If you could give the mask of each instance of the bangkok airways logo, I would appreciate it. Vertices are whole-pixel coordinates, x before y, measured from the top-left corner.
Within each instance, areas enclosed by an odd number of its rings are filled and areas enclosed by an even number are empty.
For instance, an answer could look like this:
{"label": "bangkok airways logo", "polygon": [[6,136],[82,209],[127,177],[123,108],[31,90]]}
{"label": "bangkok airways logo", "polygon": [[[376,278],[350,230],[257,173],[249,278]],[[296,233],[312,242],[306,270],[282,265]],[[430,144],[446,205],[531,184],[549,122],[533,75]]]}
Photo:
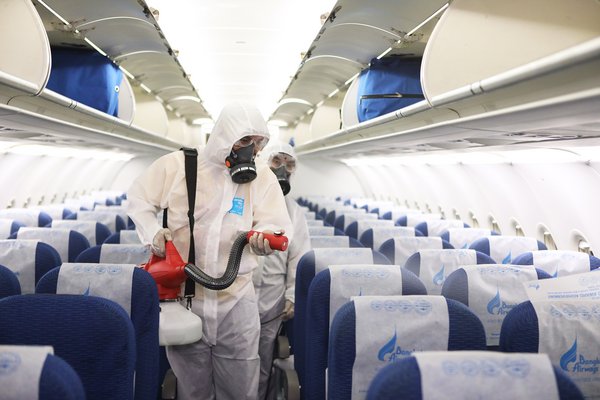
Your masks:
{"label": "bangkok airways logo", "polygon": [[8,375],[18,369],[21,364],[21,357],[17,353],[9,352],[0,352],[0,376]]}
{"label": "bangkok airways logo", "polygon": [[502,263],[503,264],[510,264],[512,260],[512,253],[510,250],[509,253],[503,258]]}
{"label": "bangkok airways logo", "polygon": [[564,371],[572,373],[579,373],[596,374],[600,369],[600,358],[587,358],[582,354],[578,353],[577,348],[578,346],[576,337],[573,344],[560,358],[560,366]]}
{"label": "bangkok airways logo", "polygon": [[433,284],[437,286],[442,286],[445,280],[445,267],[442,263],[441,269],[433,276]]}
{"label": "bangkok airways logo", "polygon": [[397,343],[397,333],[395,327],[395,331],[393,337],[386,343],[381,348],[378,353],[378,360],[385,362],[393,362],[405,357],[409,356],[414,350],[410,350],[402,349]]}
{"label": "bangkok airways logo", "polygon": [[512,309],[517,305],[506,304],[501,298],[500,293],[498,288],[496,295],[488,302],[487,306],[487,310],[489,314],[494,315],[505,315]]}

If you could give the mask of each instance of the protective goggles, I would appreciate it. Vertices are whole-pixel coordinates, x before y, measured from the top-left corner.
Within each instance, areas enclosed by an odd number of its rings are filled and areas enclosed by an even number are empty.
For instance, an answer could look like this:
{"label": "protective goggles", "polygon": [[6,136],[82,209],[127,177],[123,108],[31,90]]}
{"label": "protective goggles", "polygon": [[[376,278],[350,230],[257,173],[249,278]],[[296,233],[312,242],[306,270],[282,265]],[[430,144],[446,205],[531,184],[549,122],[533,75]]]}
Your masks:
{"label": "protective goggles", "polygon": [[268,138],[263,136],[253,135],[251,136],[245,136],[240,139],[234,143],[234,147],[243,148],[241,147],[246,147],[254,143],[256,149],[261,151],[268,142]]}
{"label": "protective goggles", "polygon": [[290,173],[294,172],[296,168],[296,162],[294,158],[284,153],[279,153],[271,156],[269,160],[269,166],[276,169],[282,166],[285,166],[286,171]]}

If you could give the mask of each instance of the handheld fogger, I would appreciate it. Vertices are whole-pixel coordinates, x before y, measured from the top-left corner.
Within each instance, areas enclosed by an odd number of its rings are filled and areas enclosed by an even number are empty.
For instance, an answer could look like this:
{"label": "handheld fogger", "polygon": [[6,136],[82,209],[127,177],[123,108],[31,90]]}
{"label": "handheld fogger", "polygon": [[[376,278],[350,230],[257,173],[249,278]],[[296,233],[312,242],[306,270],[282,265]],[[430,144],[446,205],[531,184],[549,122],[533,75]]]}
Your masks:
{"label": "handheld fogger", "polygon": [[[196,266],[185,262],[181,257],[172,241],[167,241],[165,247],[165,258],[160,258],[153,253],[148,263],[141,266],[152,275],[157,285],[161,309],[159,325],[159,345],[179,345],[192,343],[198,341],[202,336],[202,320],[190,310],[179,303],[178,299],[181,285],[189,277],[195,282],[207,288],[214,290],[223,290],[232,285],[237,276],[243,251],[250,238],[256,231],[241,232],[234,242],[230,252],[226,270],[221,277],[215,278],[210,276]],[[288,244],[288,238],[280,234],[263,234],[268,241],[270,247],[274,250],[286,251]]]}

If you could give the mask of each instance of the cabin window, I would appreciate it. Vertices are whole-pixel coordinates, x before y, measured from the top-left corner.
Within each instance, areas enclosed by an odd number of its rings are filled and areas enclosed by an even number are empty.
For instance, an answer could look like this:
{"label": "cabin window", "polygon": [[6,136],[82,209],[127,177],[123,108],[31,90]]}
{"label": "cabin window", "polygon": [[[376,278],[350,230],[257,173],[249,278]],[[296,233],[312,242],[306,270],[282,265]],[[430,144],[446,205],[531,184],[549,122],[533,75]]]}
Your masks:
{"label": "cabin window", "polygon": [[543,232],[543,241],[546,246],[549,250],[557,250],[557,246],[550,231],[547,230]]}
{"label": "cabin window", "polygon": [[479,228],[480,226],[480,224],[477,217],[476,216],[473,211],[469,211],[469,215],[471,220],[471,226],[474,228]]}
{"label": "cabin window", "polygon": [[441,219],[446,219],[446,216],[444,211],[442,207],[440,206],[438,206],[439,214],[441,215]]}
{"label": "cabin window", "polygon": [[511,224],[514,230],[515,234],[515,236],[519,236],[521,237],[525,236],[525,234],[521,224],[513,217],[509,220],[511,220]]}
{"label": "cabin window", "polygon": [[585,239],[581,239],[579,242],[578,247],[578,251],[589,254],[590,255],[594,255],[594,254],[589,243]]}
{"label": "cabin window", "polygon": [[460,215],[457,209],[453,208],[452,211],[453,215],[456,220],[461,220]]}
{"label": "cabin window", "polygon": [[495,231],[500,234],[501,234],[501,230],[498,222],[494,216],[492,215],[489,216],[489,221],[490,229]]}

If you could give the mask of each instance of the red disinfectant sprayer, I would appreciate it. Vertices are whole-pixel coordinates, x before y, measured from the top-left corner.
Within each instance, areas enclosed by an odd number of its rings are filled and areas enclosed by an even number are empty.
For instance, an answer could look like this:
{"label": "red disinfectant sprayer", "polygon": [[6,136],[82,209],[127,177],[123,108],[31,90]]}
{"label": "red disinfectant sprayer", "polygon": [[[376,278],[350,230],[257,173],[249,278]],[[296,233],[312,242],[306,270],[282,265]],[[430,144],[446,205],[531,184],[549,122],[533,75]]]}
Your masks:
{"label": "red disinfectant sprayer", "polygon": [[[225,273],[219,278],[211,277],[195,265],[186,263],[179,254],[172,241],[167,241],[165,247],[165,257],[161,258],[153,254],[148,263],[143,264],[143,268],[152,275],[157,285],[161,307],[159,329],[159,339],[160,345],[178,345],[196,342],[202,337],[202,323],[199,317],[178,302],[181,285],[188,277],[197,283],[212,290],[224,290],[234,282],[238,272],[243,250],[252,235],[260,232],[250,231],[241,233],[235,240],[230,253]],[[264,238],[268,240],[270,247],[274,250],[286,251],[288,244],[288,238],[280,234],[263,234]]]}

